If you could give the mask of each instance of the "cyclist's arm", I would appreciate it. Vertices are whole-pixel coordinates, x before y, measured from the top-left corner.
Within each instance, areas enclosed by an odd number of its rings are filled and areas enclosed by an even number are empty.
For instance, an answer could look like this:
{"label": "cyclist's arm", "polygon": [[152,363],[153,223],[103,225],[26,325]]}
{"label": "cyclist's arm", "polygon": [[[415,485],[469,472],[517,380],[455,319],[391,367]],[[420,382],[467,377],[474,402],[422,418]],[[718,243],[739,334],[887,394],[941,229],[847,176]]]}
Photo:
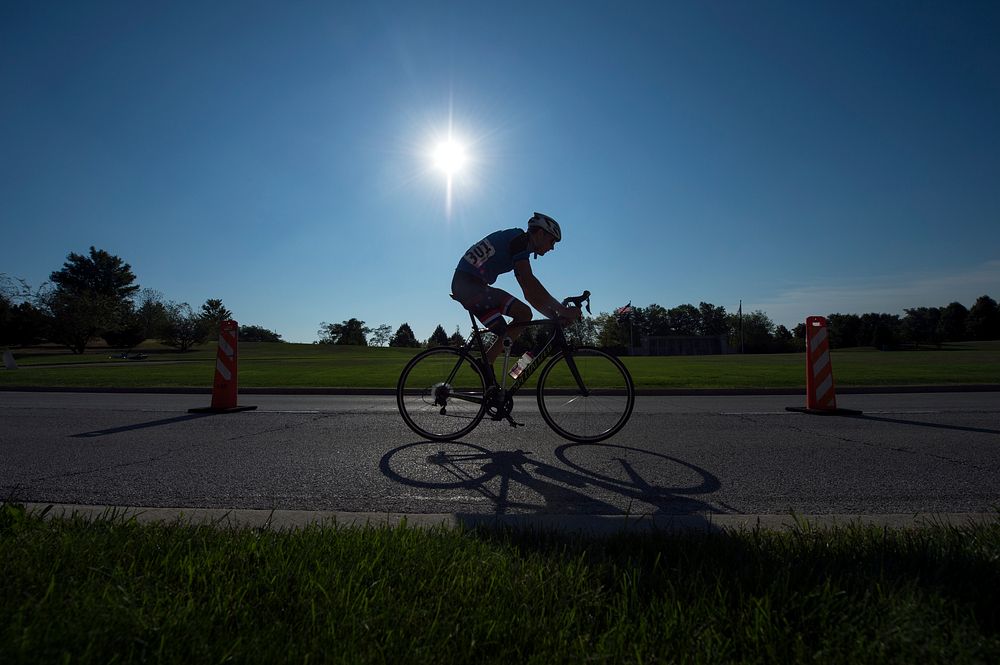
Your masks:
{"label": "cyclist's arm", "polygon": [[579,308],[569,308],[562,305],[549,293],[533,273],[528,258],[514,262],[514,270],[515,276],[526,298],[531,305],[548,317],[570,319],[576,319],[580,317]]}

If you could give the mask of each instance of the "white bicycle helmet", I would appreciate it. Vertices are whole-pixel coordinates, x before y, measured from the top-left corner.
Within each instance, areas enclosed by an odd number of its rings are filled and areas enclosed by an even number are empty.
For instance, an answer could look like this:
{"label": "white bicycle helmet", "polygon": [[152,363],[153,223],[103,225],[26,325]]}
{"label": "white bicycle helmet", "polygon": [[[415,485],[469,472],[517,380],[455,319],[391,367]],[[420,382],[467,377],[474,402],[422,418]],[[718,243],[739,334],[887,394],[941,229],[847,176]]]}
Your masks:
{"label": "white bicycle helmet", "polygon": [[535,211],[533,217],[528,220],[528,228],[541,228],[553,236],[556,241],[561,241],[561,230],[559,224],[552,218],[547,215]]}

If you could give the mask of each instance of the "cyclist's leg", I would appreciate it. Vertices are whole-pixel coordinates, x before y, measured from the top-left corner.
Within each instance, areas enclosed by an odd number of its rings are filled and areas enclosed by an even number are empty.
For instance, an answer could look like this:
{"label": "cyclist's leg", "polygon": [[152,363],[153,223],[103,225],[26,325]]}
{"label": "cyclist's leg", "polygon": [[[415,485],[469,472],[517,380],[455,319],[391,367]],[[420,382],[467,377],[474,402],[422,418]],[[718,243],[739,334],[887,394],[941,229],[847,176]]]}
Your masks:
{"label": "cyclist's leg", "polygon": [[[505,314],[513,319],[506,327],[506,336],[514,340],[521,334],[526,326],[532,319],[533,314],[530,307],[512,295],[501,292],[513,300],[507,308]],[[490,363],[493,363],[502,351],[502,335],[498,335],[498,338],[487,352]]]}
{"label": "cyclist's leg", "polygon": [[487,359],[491,367],[502,350],[502,340],[508,334],[508,325],[505,316],[513,318],[515,322],[530,320],[532,310],[515,297],[501,289],[490,286],[478,280],[472,279],[457,270],[452,285],[452,296],[469,311],[491,332],[497,337],[497,341],[487,350]]}

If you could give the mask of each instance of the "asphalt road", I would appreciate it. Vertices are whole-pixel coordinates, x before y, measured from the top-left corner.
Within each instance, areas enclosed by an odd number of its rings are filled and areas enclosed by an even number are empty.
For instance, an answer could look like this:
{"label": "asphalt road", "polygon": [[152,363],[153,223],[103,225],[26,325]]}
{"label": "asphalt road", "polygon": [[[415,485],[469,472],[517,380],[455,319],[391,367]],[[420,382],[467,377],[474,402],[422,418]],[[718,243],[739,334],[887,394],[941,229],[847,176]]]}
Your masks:
{"label": "asphalt road", "polygon": [[190,414],[188,408],[207,406],[207,395],[106,394],[0,392],[0,494],[20,502],[163,507],[313,510],[378,513],[497,515],[642,515],[681,516],[779,514],[914,514],[995,512],[1000,505],[1000,392],[840,395],[839,406],[864,411],[858,417],[816,416],[787,412],[785,406],[802,406],[802,396],[639,397],[633,418],[622,433],[602,444],[580,445],[560,439],[545,426],[531,397],[517,401],[516,416],[527,425],[519,429],[487,421],[460,443],[423,442],[403,425],[392,397],[241,395],[241,404],[257,405],[256,411],[221,415]]}

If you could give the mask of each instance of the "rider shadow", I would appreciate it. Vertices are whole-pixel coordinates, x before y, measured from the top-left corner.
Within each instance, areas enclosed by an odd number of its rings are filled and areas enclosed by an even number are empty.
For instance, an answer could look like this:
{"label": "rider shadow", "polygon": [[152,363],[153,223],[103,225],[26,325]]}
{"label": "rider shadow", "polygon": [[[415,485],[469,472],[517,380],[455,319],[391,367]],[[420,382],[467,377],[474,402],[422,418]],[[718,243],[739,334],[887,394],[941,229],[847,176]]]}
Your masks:
{"label": "rider shadow", "polygon": [[[531,458],[531,452],[492,450],[457,441],[446,445],[424,442],[405,445],[388,452],[381,460],[380,467],[384,475],[401,483],[425,489],[451,489],[477,493],[491,502],[495,509],[488,513],[458,513],[455,519],[469,527],[505,525],[578,528],[590,531],[618,531],[624,526],[665,528],[678,527],[716,530],[709,517],[720,510],[694,497],[715,492],[721,485],[717,477],[700,467],[659,453],[629,447],[600,444],[601,451],[615,451],[621,477],[602,475],[570,460],[566,452],[586,444],[567,444],[556,450],[556,457],[566,466],[558,466]],[[657,457],[670,464],[679,465],[700,478],[700,483],[689,487],[661,487],[648,482],[643,474],[629,459],[629,454]],[[431,468],[432,480],[407,477],[393,469],[393,457],[416,453],[421,446],[439,449],[423,457],[423,463]],[[611,501],[623,497],[629,500],[625,509]],[[405,464],[406,469],[421,469],[421,464]],[[516,485],[522,486],[527,492],[511,490]],[[526,494],[533,499],[518,498]],[[453,448],[447,452],[441,446]]]}

